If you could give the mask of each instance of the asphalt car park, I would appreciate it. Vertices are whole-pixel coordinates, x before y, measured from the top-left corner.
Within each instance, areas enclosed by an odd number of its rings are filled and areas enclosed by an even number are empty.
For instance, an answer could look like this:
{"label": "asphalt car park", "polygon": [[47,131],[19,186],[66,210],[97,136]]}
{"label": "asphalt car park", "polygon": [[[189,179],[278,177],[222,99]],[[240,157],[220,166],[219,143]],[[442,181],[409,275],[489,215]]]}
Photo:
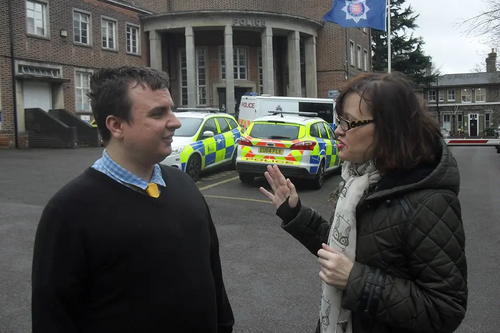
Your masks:
{"label": "asphalt car park", "polygon": [[[197,184],[207,200],[219,235],[221,255],[226,286],[236,318],[235,332],[314,332],[319,309],[319,299],[321,291],[317,259],[300,244],[282,230],[274,207],[259,191],[259,186],[267,186],[263,177],[256,178],[251,185],[240,182],[236,171],[222,168],[204,173]],[[33,238],[44,205],[59,188],[94,162],[103,153],[101,148],[67,150],[22,150],[0,151],[0,333],[30,333],[30,284]],[[500,157],[493,148],[457,147],[452,149],[459,163],[462,181],[460,196],[467,239],[467,253],[469,265],[469,302],[467,316],[458,333],[497,332],[500,325],[500,311],[498,307],[500,274],[498,243],[500,207],[500,180],[498,176]],[[341,178],[334,174],[325,178],[325,185],[319,190],[311,189],[306,182],[299,182],[297,186],[303,202],[326,216],[333,210],[326,198]]]}

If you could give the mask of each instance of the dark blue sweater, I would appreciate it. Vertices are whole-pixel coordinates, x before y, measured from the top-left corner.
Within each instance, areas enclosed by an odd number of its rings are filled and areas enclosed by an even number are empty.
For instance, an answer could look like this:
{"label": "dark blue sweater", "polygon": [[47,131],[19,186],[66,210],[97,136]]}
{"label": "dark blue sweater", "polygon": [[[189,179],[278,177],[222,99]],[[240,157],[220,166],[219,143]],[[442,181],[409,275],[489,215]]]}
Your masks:
{"label": "dark blue sweater", "polygon": [[48,203],[42,215],[36,235],[34,252],[32,286],[32,309],[33,333],[71,333],[75,332],[110,333],[146,332],[151,333],[181,332],[218,333],[231,332],[234,320],[223,282],[217,234],[206,202],[193,181],[183,172],[169,167],[162,170],[166,185],[159,198],[152,198],[129,188],[91,168],[62,188]]}

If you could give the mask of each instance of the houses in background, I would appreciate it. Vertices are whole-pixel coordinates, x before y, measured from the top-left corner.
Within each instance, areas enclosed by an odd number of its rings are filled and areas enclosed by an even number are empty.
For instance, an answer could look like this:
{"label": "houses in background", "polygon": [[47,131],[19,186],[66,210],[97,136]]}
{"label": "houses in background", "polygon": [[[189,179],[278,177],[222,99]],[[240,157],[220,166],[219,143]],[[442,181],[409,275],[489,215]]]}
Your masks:
{"label": "houses in background", "polygon": [[497,52],[493,49],[486,59],[486,72],[457,74],[448,74],[439,76],[435,83],[424,89],[424,97],[432,114],[444,129],[450,132],[450,136],[465,137],[481,137],[494,135],[494,129],[500,127],[500,72],[497,72]]}

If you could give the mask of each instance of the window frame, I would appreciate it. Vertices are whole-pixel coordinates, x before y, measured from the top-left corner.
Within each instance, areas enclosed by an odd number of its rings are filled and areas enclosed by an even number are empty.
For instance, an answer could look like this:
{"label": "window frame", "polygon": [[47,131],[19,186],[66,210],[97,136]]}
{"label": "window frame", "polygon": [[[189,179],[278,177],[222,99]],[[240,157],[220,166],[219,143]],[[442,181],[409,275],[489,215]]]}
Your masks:
{"label": "window frame", "polygon": [[[249,61],[249,51],[248,47],[244,46],[233,46],[233,80],[245,81],[249,80],[249,74],[250,70]],[[221,80],[226,80],[226,73],[225,54],[225,50],[223,45],[219,49],[219,62],[220,76]],[[244,67],[239,64],[239,51],[242,50],[245,52],[245,78],[240,77],[239,69]]]}
{"label": "window frame", "polygon": [[428,101],[431,102],[435,102],[437,101],[437,97],[436,90],[429,90],[428,93]]}
{"label": "window frame", "polygon": [[[463,103],[467,104],[472,103],[472,89],[462,88],[461,91],[461,103]],[[469,100],[464,100],[464,97],[469,97]],[[464,94],[465,91],[468,94]]]}
{"label": "window frame", "polygon": [[[454,89],[451,89],[447,90],[447,101],[455,101],[456,99],[455,95],[456,97],[455,91]],[[450,92],[453,96],[451,99],[450,96]]]}
{"label": "window frame", "polygon": [[[197,105],[202,106],[206,106],[208,101],[208,78],[207,71],[208,73],[207,59],[208,53],[206,47],[195,47],[195,61],[196,83],[196,97]],[[199,64],[199,51],[203,51],[204,61],[204,65],[200,67]],[[200,84],[200,68],[203,69],[205,75],[204,84]],[[200,88],[204,88],[204,103],[201,97]]]}
{"label": "window frame", "polygon": [[355,45],[354,41],[350,40],[349,39],[349,43],[350,59],[350,66],[355,66]]}
{"label": "window frame", "polygon": [[[487,94],[486,88],[476,88],[474,91],[474,99],[476,103],[484,103],[486,102]],[[479,101],[478,96],[482,96],[485,98],[480,100]],[[480,95],[478,93],[478,92],[484,92]]]}
{"label": "window frame", "polygon": [[[118,51],[118,22],[116,19],[109,17],[105,16],[101,16],[101,47],[103,50],[112,51]],[[103,24],[104,22],[109,23],[113,23],[113,46],[115,47],[111,48],[109,46],[109,41],[107,37],[106,41],[107,46],[103,45],[104,41],[103,39],[104,35],[102,30],[103,28]]]}
{"label": "window frame", "polygon": [[[125,25],[125,39],[126,43],[125,47],[126,49],[126,53],[132,55],[141,55],[141,29],[139,25],[128,22],[126,22]],[[136,44],[137,52],[132,52],[134,51],[129,50],[129,37],[128,28],[136,29],[137,34],[136,37]]]}
{"label": "window frame", "polygon": [[[49,4],[47,1],[39,0],[26,0],[24,4],[25,4],[25,14],[26,22],[25,20],[26,28],[26,34],[29,36],[47,39],[50,39],[50,27],[49,8]],[[42,14],[44,34],[42,36],[36,32],[36,20],[33,16],[33,32],[29,32],[28,17],[28,11],[30,10],[35,13],[35,8],[32,10],[28,8],[28,3],[31,3],[35,6],[40,5],[42,9]]]}
{"label": "window frame", "polygon": [[362,69],[362,48],[358,43],[357,48],[357,67],[358,69]]}
{"label": "window frame", "polygon": [[[189,102],[188,97],[187,73],[187,57],[186,50],[185,48],[181,48],[180,50],[179,48],[179,58],[178,56],[179,62],[179,91],[180,105],[183,106],[187,106]],[[185,71],[185,76],[186,78],[184,82],[183,75],[183,71]],[[183,67],[183,56],[185,60],[185,67]],[[184,97],[185,94],[185,99]]]}
{"label": "window frame", "polygon": [[492,117],[491,118],[492,113],[488,113],[490,112],[484,114],[484,128],[487,129],[485,128],[489,128],[491,127]]}
{"label": "window frame", "polygon": [[[92,46],[92,13],[87,11],[82,10],[75,8],[73,8],[72,16],[73,26],[73,44],[83,46]],[[81,19],[81,16],[86,16],[88,17],[87,28],[87,33],[86,37],[87,39],[87,43],[85,43],[81,42],[82,37],[81,30],[82,32],[82,28],[81,26],[82,22],[80,19],[78,28],[80,31],[80,41],[75,41],[76,36],[75,31],[75,14],[79,14]]]}
{"label": "window frame", "polygon": [[367,72],[368,70],[368,50],[366,49],[364,49],[363,52],[364,71]]}
{"label": "window frame", "polygon": [[[90,85],[91,75],[93,74],[93,70],[88,69],[76,68],[74,73],[75,77],[74,79],[75,107],[75,111],[78,112],[91,112],[92,108],[90,102],[90,98],[86,95],[85,90],[88,92],[90,91]],[[81,103],[83,106],[85,98],[84,96],[87,96],[87,100],[89,108],[88,110],[82,109],[78,109],[78,104],[79,102],[77,98],[78,94],[77,93],[78,88],[82,90],[82,101]],[[83,87],[82,80],[78,80],[78,75],[82,75],[83,79],[83,75],[88,76],[88,87]],[[77,83],[78,82],[79,82],[81,86],[79,87]]]}

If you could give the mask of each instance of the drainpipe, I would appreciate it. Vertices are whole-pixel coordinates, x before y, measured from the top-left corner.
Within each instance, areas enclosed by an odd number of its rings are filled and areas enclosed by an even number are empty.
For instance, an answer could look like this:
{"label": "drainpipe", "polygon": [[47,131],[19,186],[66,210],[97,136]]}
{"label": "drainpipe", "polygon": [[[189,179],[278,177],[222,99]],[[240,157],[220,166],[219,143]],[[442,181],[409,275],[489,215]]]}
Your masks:
{"label": "drainpipe", "polygon": [[12,4],[12,0],[8,0],[8,11],[10,31],[10,42],[11,68],[12,82],[13,104],[14,131],[15,141],[15,148],[19,148],[18,124],[17,109],[17,96],[16,91],[15,68],[15,62],[14,39],[13,29]]}

